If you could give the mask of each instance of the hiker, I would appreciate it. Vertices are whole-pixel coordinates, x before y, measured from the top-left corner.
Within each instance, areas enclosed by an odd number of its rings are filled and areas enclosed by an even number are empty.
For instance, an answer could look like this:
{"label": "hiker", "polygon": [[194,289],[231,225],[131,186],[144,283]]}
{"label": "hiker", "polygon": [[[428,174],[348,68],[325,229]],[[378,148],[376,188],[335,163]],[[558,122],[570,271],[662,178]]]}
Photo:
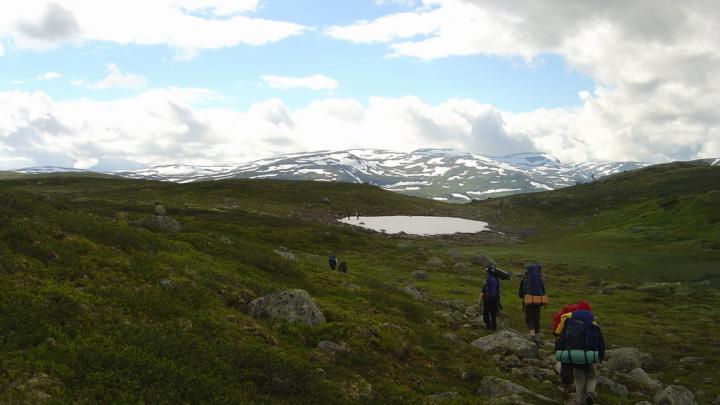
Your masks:
{"label": "hiker", "polygon": [[540,265],[536,263],[526,265],[524,276],[520,283],[518,295],[523,301],[523,310],[525,314],[525,322],[529,330],[530,339],[537,342],[539,338],[540,328],[540,310],[543,305],[547,305],[549,301],[546,294]]}
{"label": "hiker", "polygon": [[[574,380],[576,405],[598,404],[598,398],[596,393],[597,379],[597,363],[604,361],[605,345],[601,328],[595,323],[591,310],[579,309],[571,313],[566,317],[556,343],[556,359],[562,363],[563,370],[572,369],[572,379]],[[568,383],[569,373],[560,373],[564,383]]]}
{"label": "hiker", "polygon": [[487,276],[482,289],[481,299],[483,304],[483,320],[488,330],[497,330],[497,314],[500,308],[500,282],[498,275],[494,270],[494,266],[491,265],[486,267]]}
{"label": "hiker", "polygon": [[166,209],[160,204],[161,203],[156,201],[155,204],[154,216],[162,216],[166,215]]}
{"label": "hiker", "polygon": [[356,220],[359,220],[359,211],[356,211]]}
{"label": "hiker", "polygon": [[[551,329],[557,346],[560,335],[566,320],[577,310],[583,310],[592,311],[588,301],[582,300],[576,303],[564,305],[561,309],[554,314],[551,323]],[[561,380],[565,385],[566,392],[569,392],[573,383],[572,368],[573,367],[565,366],[557,359],[555,366],[555,370],[560,376]]]}
{"label": "hiker", "polygon": [[331,269],[334,270],[336,269],[338,262],[336,256],[331,255],[330,257],[329,255],[328,263]]}
{"label": "hiker", "polygon": [[338,271],[343,273],[347,273],[348,269],[346,261],[341,261],[338,267]]}

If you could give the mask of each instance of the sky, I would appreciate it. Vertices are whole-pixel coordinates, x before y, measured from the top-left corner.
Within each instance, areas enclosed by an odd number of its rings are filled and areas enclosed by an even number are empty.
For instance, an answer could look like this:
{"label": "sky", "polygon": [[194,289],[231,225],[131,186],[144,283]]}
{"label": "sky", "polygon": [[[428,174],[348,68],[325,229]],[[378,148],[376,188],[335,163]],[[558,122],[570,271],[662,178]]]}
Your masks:
{"label": "sky", "polygon": [[0,3],[0,170],[45,165],[107,171],[174,163],[212,165],[239,163],[291,152],[372,148],[406,152],[422,148],[450,148],[491,156],[533,151],[550,153],[566,163],[590,160],[660,162],[720,157],[720,9],[710,0],[310,0],[29,0]]}

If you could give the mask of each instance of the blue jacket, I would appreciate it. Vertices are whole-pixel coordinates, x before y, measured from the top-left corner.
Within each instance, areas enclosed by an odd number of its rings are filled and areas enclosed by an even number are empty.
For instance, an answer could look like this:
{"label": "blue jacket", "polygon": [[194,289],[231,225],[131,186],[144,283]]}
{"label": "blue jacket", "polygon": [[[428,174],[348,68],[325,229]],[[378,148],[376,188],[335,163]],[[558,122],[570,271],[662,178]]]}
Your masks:
{"label": "blue jacket", "polygon": [[488,274],[485,281],[484,285],[481,292],[487,296],[495,296],[500,297],[500,284],[498,280],[494,275]]}

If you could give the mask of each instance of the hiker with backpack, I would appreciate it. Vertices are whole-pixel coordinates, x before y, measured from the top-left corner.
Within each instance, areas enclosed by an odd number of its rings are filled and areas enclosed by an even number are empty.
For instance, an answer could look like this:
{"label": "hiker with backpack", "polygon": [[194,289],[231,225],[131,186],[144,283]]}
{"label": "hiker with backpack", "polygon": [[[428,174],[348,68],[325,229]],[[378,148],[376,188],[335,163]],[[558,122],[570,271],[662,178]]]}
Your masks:
{"label": "hiker with backpack", "polygon": [[561,361],[561,378],[566,385],[574,380],[576,396],[576,404],[588,405],[598,403],[598,398],[596,393],[597,379],[597,363],[602,362],[605,354],[605,344],[601,329],[595,322],[591,311],[584,309],[578,309],[566,315],[556,343],[556,360]]}
{"label": "hiker with backpack", "polygon": [[338,261],[336,256],[332,255],[328,257],[328,263],[331,269],[334,270],[335,270],[338,264]]}
{"label": "hiker with backpack", "polygon": [[491,265],[486,268],[487,276],[482,289],[481,299],[483,304],[483,320],[488,330],[497,330],[497,314],[500,308],[500,284],[498,275],[494,271],[494,266]]}
{"label": "hiker with backpack", "polygon": [[548,304],[549,300],[546,294],[543,279],[541,265],[534,263],[526,265],[524,276],[520,283],[518,295],[523,301],[523,310],[525,314],[525,322],[529,330],[529,335],[532,340],[537,342],[539,338],[540,328],[540,313],[541,307]]}

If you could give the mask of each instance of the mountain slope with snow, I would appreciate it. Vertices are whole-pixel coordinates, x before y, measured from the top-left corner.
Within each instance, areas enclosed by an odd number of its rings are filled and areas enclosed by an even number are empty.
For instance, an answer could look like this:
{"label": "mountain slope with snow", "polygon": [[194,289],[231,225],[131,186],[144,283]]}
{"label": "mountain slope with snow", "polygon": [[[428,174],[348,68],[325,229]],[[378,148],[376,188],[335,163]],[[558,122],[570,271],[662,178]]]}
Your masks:
{"label": "mountain slope with snow", "polygon": [[[355,149],[342,151],[325,151],[290,154],[233,165],[215,166],[167,165],[110,173],[124,177],[185,183],[197,181],[238,178],[328,181],[367,183],[404,194],[453,202],[464,202],[512,194],[546,191],[592,181],[613,174],[645,167],[649,163],[635,162],[589,162],[564,164],[554,157],[544,153],[520,153],[506,156],[490,157],[449,149],[422,149],[408,153],[371,149]],[[24,173],[42,173],[62,171],[61,168],[31,168],[19,170]],[[699,164],[720,165],[720,159],[704,159]]]}

